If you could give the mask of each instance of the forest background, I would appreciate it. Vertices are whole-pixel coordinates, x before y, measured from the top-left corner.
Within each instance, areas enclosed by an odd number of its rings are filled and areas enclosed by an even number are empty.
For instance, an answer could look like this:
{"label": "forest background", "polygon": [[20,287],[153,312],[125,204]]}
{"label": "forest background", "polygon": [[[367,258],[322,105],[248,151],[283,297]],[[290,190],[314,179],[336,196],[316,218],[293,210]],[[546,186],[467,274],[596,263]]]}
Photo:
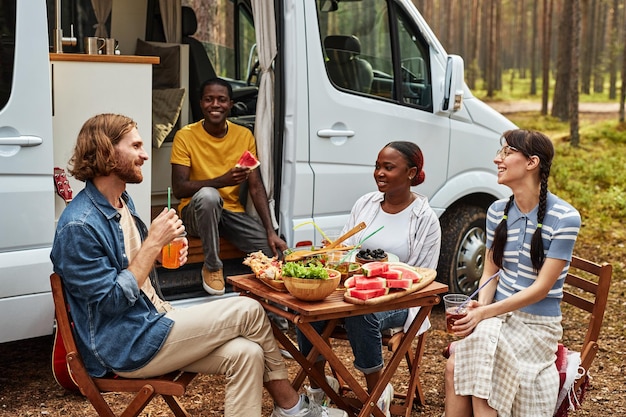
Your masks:
{"label": "forest background", "polygon": [[[624,119],[624,102],[626,95],[626,85],[623,81],[626,70],[626,26],[626,0],[412,0],[448,53],[461,55],[465,63],[465,80],[474,93],[488,100],[533,97],[541,100],[541,114],[549,114],[569,123],[573,145],[577,146],[579,138],[578,101],[615,101],[620,103],[620,120]],[[205,42],[213,62],[220,62],[225,51],[219,47],[224,45],[227,50],[232,42],[229,31],[226,27],[232,8],[227,0],[183,0],[183,4],[208,9],[212,13],[203,13],[205,21],[199,22],[199,30],[194,36]],[[502,96],[506,88],[517,93],[518,97]],[[527,89],[518,89],[515,85],[521,81],[526,84]]]}
{"label": "forest background", "polygon": [[[623,225],[626,216],[626,128],[623,119],[626,31],[626,0],[413,0],[449,53],[461,54],[466,64],[466,80],[475,95],[502,112],[521,128],[542,130],[552,138],[556,151],[549,185],[551,190],[573,204],[581,213],[583,224],[575,249],[576,255],[598,262],[607,261],[613,264],[613,280],[600,340],[600,351],[591,368],[592,381],[581,409],[569,415],[576,416],[626,415],[626,364],[623,359],[626,340],[626,279],[626,230]],[[83,396],[65,391],[54,382],[50,368],[51,336],[0,345],[0,416],[59,416],[79,417],[96,415]],[[437,306],[431,316],[433,327],[429,333],[422,365],[422,382],[426,391],[426,405],[413,411],[412,417],[439,417],[443,410],[443,361],[441,351],[453,338],[445,332],[444,312]],[[204,375],[194,380],[189,393],[181,399],[193,416],[223,415],[224,377]],[[572,116],[579,117],[579,101],[594,104],[595,110],[581,111],[577,130],[581,141],[574,147],[571,132]],[[220,31],[219,25],[201,21],[199,26],[208,32],[197,34],[228,47],[228,39],[210,38]],[[157,398],[141,416],[170,416],[164,402]],[[559,78],[565,86],[565,113],[556,113]],[[566,332],[568,346],[579,347],[584,329]],[[212,17],[223,12],[216,7],[231,0],[182,0],[202,2],[202,7],[214,7]],[[119,411],[128,398],[126,394],[111,394],[106,397]],[[351,350],[346,344],[338,344],[335,348],[346,364],[351,362]],[[272,404],[270,395],[264,394],[263,415],[270,415]],[[400,374],[393,379],[396,388],[406,381],[406,375]],[[287,360],[291,376],[299,369],[295,361]],[[74,4],[84,4],[84,10],[91,6],[89,0],[75,0]],[[521,102],[534,104],[530,112]]]}

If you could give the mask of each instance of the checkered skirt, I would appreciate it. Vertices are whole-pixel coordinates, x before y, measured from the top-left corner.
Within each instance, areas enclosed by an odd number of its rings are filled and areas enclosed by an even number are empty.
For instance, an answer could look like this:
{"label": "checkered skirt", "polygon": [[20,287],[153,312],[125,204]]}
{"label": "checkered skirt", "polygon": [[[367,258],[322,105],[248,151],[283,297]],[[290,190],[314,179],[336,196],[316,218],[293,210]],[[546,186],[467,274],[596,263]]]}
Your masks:
{"label": "checkered skirt", "polygon": [[457,395],[466,395],[487,399],[490,406],[498,411],[498,417],[552,417],[557,399],[559,384],[559,376],[555,364],[557,344],[562,335],[561,317],[538,316],[517,311],[481,321],[472,334],[455,344],[455,359],[454,382]]}

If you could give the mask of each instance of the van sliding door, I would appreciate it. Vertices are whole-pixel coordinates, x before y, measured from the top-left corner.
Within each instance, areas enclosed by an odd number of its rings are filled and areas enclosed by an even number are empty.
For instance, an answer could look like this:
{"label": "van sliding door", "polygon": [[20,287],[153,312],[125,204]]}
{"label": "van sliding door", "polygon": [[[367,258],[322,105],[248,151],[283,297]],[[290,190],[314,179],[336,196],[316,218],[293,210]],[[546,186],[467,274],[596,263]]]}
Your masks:
{"label": "van sliding door", "polygon": [[0,10],[0,50],[2,63],[0,84],[0,211],[0,342],[38,336],[51,333],[53,308],[50,295],[49,276],[52,271],[49,257],[49,253],[54,233],[54,211],[52,120],[46,8],[44,2],[27,2],[3,1]]}
{"label": "van sliding door", "polygon": [[341,229],[354,202],[363,194],[377,189],[372,174],[379,150],[390,141],[411,141],[419,145],[424,153],[426,180],[414,190],[429,197],[446,181],[449,140],[449,117],[435,113],[432,90],[441,81],[444,70],[435,52],[423,37],[415,19],[390,0],[364,0],[356,2],[333,2],[326,0],[318,0],[308,6],[306,27],[308,51],[310,138],[310,165],[314,173],[314,220],[325,230]]}

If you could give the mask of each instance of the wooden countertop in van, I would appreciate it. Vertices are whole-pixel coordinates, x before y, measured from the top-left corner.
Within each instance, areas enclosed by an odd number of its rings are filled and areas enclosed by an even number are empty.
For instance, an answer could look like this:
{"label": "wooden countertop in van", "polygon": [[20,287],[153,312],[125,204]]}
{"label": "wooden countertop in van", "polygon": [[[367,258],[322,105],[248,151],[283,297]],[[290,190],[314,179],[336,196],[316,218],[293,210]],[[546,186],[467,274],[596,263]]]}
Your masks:
{"label": "wooden countertop in van", "polygon": [[64,53],[49,53],[50,61],[63,61],[86,62],[96,62],[119,63],[129,63],[152,64],[159,64],[160,58],[156,56],[146,56],[124,55],[92,55],[86,54]]}

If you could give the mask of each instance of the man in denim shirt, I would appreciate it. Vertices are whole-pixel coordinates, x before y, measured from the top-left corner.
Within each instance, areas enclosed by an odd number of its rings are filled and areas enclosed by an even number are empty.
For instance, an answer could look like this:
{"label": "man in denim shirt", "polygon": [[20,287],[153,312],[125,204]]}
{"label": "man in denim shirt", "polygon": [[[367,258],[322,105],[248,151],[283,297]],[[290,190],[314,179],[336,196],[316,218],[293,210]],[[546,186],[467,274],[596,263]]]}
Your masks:
{"label": "man in denim shirt", "polygon": [[[64,211],[59,220],[51,255],[55,272],[62,276],[73,317],[77,342],[87,368],[91,375],[100,376],[110,373],[132,378],[152,377],[181,369],[187,371],[209,374],[225,374],[227,378],[224,416],[261,416],[263,384],[275,400],[274,416],[327,416],[329,411],[345,414],[339,410],[325,410],[296,393],[289,383],[287,371],[273,336],[267,317],[259,303],[246,297],[215,301],[188,308],[175,309],[157,295],[151,281],[154,262],[161,257],[161,248],[183,233],[184,226],[173,209],[164,209],[154,220],[149,228],[138,218],[131,198],[125,190],[128,183],[140,183],[143,179],[141,167],[148,158],[134,121],[126,116],[102,113],[87,120],[80,131],[70,164],[70,174],[87,184]],[[187,239],[179,256],[182,265],[187,261]]]}

